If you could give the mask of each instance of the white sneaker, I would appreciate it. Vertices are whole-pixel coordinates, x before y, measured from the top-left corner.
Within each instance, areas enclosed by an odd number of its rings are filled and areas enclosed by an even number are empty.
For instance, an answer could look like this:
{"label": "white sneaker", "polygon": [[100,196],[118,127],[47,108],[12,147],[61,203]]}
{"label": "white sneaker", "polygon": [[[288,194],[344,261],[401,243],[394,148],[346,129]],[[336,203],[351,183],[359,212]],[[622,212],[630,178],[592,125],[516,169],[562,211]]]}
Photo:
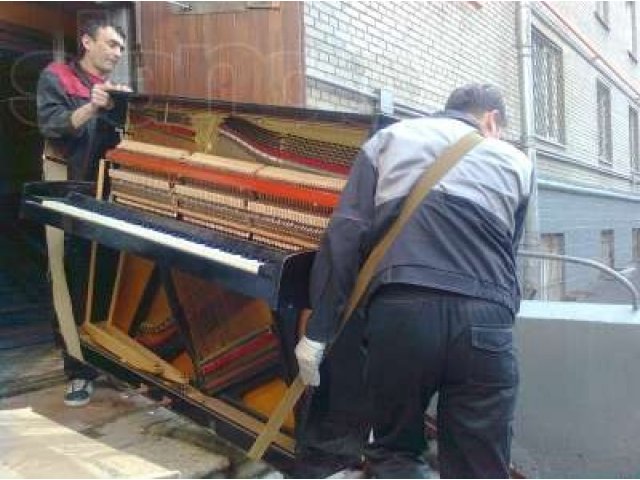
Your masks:
{"label": "white sneaker", "polygon": [[80,379],[73,379],[68,383],[64,399],[65,406],[79,407],[87,405],[90,401],[94,389],[92,380]]}

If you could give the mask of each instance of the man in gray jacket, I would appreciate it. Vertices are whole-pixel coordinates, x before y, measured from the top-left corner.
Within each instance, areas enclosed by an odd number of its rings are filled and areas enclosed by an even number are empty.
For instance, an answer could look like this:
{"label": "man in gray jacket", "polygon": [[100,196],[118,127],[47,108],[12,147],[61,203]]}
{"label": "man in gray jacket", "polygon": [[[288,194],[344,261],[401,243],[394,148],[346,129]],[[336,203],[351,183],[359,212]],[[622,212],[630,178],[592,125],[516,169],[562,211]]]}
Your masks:
{"label": "man in gray jacket", "polygon": [[449,97],[444,111],[430,117],[401,121],[377,133],[362,148],[314,262],[311,281],[312,312],[307,329],[296,349],[301,376],[307,385],[320,384],[319,366],[327,343],[332,340],[359,269],[369,252],[395,219],[417,178],[450,146],[475,128],[486,138],[464,156],[434,188],[413,215],[377,267],[365,301],[368,323],[365,336],[368,351],[366,381],[373,440],[364,447],[371,475],[382,478],[417,478],[430,475],[424,460],[424,413],[433,395],[438,392],[437,414],[439,467],[441,477],[509,477],[511,429],[518,384],[518,366],[513,343],[513,326],[520,299],[515,259],[531,188],[532,166],[526,156],[499,138],[507,117],[501,93],[492,85],[472,84],[456,89]]}

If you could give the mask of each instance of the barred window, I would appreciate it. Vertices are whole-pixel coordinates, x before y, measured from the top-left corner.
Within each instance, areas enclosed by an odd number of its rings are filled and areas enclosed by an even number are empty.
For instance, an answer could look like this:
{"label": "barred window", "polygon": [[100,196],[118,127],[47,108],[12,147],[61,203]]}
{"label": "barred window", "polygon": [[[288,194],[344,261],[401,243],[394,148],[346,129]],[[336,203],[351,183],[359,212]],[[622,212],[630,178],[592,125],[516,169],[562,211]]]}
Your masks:
{"label": "barred window", "polygon": [[637,62],[637,32],[636,9],[636,5],[635,1],[627,1],[626,5],[629,21],[629,25],[628,40],[629,42],[628,51],[631,58],[634,62]]}
{"label": "barred window", "polygon": [[598,143],[598,155],[601,163],[612,164],[612,142],[611,119],[611,98],[610,89],[599,80],[597,83],[597,113]]}
{"label": "barred window", "polygon": [[640,172],[639,138],[638,111],[629,106],[629,140],[630,162],[631,169],[635,172]]}
{"label": "barred window", "polygon": [[565,143],[564,114],[563,78],[562,52],[560,48],[536,29],[532,28],[532,45],[534,118],[536,135],[561,143]]}
{"label": "barred window", "polygon": [[604,27],[608,29],[609,25],[609,1],[597,1],[596,4],[596,9],[594,13],[596,17],[601,23]]}

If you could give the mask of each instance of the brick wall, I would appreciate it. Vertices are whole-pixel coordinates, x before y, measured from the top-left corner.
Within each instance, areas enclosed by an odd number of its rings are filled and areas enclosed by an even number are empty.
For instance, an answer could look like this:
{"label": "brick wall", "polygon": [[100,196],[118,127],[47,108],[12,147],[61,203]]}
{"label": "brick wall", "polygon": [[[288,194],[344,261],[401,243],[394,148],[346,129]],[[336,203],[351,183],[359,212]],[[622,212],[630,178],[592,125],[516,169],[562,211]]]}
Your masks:
{"label": "brick wall", "polygon": [[[614,229],[615,245],[615,268],[625,268],[632,260],[632,228],[640,228],[640,216],[632,214],[640,209],[640,201],[636,201],[560,191],[544,186],[540,188],[539,205],[540,230],[547,233],[565,233],[565,253],[569,255],[600,260],[601,251],[600,232],[606,229]],[[566,279],[568,288],[582,288],[593,281],[595,270],[586,267],[567,264]]]}
{"label": "brick wall", "polygon": [[[534,25],[545,35],[560,47],[563,53],[566,144],[561,146],[544,143],[544,148],[583,165],[577,168],[545,161],[540,161],[540,176],[567,180],[567,175],[578,183],[586,183],[633,192],[634,188],[630,180],[629,120],[628,112],[630,104],[638,107],[629,90],[609,69],[599,70],[593,65],[592,54],[570,34],[561,34],[568,31],[543,7],[537,4]],[[551,2],[552,6],[584,35],[599,53],[627,77],[637,79],[640,72],[637,65],[628,55],[626,37],[629,33],[626,2],[610,2],[610,29],[606,30],[594,14],[595,2]],[[610,88],[611,98],[613,162],[611,166],[600,165],[598,157],[598,137],[596,91],[596,84],[598,80]],[[607,175],[606,171],[615,172],[617,176]]]}
{"label": "brick wall", "polygon": [[[518,81],[515,22],[515,4],[511,2],[483,2],[478,9],[469,2],[316,2],[304,3],[305,53],[307,83],[307,107],[372,113],[376,105],[375,94],[378,89],[387,87],[392,91],[395,102],[429,111],[440,109],[453,87],[472,81],[491,82],[501,88],[505,94],[510,120],[506,138],[517,139],[519,130]],[[346,86],[338,89],[335,84]]]}
{"label": "brick wall", "polygon": [[[308,107],[371,113],[376,107],[377,89],[386,88],[392,90],[395,103],[430,111],[440,109],[452,88],[470,81],[484,81],[496,84],[504,91],[510,120],[505,139],[515,141],[519,139],[520,124],[516,2],[480,2],[479,8],[472,2],[315,2],[304,3],[305,53],[307,84],[307,103]],[[595,189],[640,193],[640,186],[632,184],[630,177],[628,111],[632,99],[627,88],[609,72],[598,71],[587,51],[549,11],[541,2],[532,2],[534,26],[561,48],[563,56],[566,143],[559,145],[538,139],[538,177],[567,184],[588,185]],[[565,233],[567,253],[597,259],[601,252],[600,231],[607,228],[614,229],[616,245],[616,266],[623,267],[631,258],[631,226],[640,227],[639,203],[582,192],[569,193],[540,188],[539,218],[542,233]],[[605,57],[629,77],[638,78],[638,67],[627,54],[629,27],[625,2],[610,2],[610,27],[607,31],[594,16],[595,2],[551,2]],[[613,166],[601,166],[598,159],[596,84],[598,78],[611,88]],[[575,280],[568,282],[568,287],[580,286],[581,275],[570,265],[567,271]]]}

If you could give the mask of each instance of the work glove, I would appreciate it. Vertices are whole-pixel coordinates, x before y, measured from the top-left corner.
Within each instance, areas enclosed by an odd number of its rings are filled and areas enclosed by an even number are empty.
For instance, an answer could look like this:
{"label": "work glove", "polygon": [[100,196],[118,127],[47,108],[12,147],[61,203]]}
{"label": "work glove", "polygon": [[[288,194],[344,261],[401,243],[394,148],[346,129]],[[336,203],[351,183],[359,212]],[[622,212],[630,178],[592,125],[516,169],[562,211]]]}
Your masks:
{"label": "work glove", "polygon": [[314,341],[303,336],[295,348],[295,353],[298,363],[300,377],[305,385],[316,386],[320,385],[320,376],[319,367],[322,361],[326,343]]}

